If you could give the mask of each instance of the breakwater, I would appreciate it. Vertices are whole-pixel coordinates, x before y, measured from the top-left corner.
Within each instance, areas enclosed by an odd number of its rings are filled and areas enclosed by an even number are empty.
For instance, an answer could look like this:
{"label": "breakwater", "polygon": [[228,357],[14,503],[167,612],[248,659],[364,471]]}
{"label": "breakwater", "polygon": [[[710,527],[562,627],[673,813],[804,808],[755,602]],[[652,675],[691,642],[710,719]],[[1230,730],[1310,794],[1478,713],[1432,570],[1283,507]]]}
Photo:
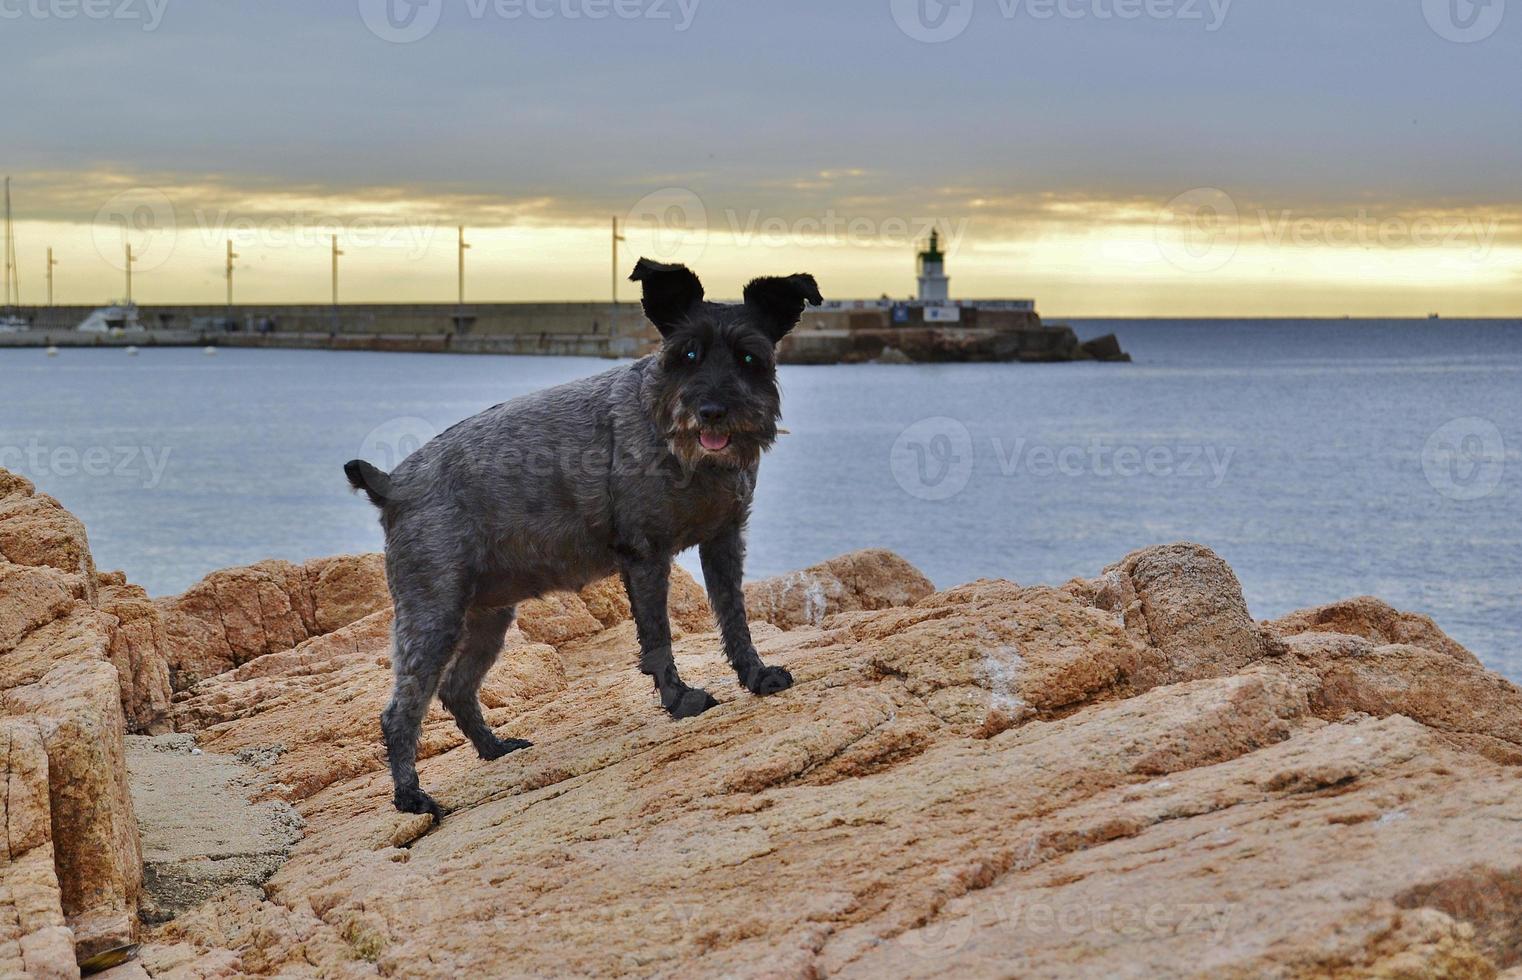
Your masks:
{"label": "breakwater", "polygon": [[219,346],[610,356],[631,356],[644,350],[651,330],[638,303],[496,303],[488,304],[325,304],[143,305],[136,307],[136,321],[143,329],[86,333],[76,328],[98,309],[87,305],[22,308],[16,312],[30,327],[15,333],[0,333],[0,346]]}
{"label": "breakwater", "polygon": [[[138,329],[82,331],[77,327],[101,309],[88,306],[22,307],[13,313],[29,326],[15,332],[0,332],[0,347],[202,346],[617,357],[635,357],[652,350],[660,338],[637,303],[559,303],[421,304],[324,304],[140,305],[134,310]],[[1034,310],[974,304],[935,307],[854,300],[811,309],[778,350],[782,362],[818,364],[884,360],[919,362],[1119,360],[1127,358],[1112,341],[1080,343],[1070,327],[1044,324]]]}

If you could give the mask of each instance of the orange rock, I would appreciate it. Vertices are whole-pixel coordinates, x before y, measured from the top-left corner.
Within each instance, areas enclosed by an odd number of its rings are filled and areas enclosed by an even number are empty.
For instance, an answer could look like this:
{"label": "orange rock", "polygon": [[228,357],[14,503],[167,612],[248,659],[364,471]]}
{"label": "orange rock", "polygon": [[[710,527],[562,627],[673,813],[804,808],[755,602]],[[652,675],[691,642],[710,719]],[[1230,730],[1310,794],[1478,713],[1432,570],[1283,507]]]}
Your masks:
{"label": "orange rock", "polygon": [[934,592],[933,586],[923,574],[898,555],[882,549],[870,549],[850,553],[788,575],[754,581],[745,586],[747,612],[752,619],[771,623],[784,629],[802,625],[818,625],[828,615],[839,612],[879,609],[909,605]]}
{"label": "orange rock", "polygon": [[524,634],[535,641],[557,646],[594,635],[604,629],[604,624],[588,610],[587,603],[576,593],[553,593],[543,597],[526,601],[517,608],[517,624]]}
{"label": "orange rock", "polygon": [[1069,585],[1074,594],[1091,594],[1096,605],[1118,615],[1131,635],[1165,655],[1161,672],[1141,679],[1143,686],[1230,674],[1278,649],[1250,617],[1238,581],[1229,566],[1209,549],[1189,542],[1141,549],[1105,569],[1096,581]]}
{"label": "orange rock", "polygon": [[35,494],[31,484],[23,479],[12,478],[0,485],[0,557],[17,565],[54,568],[79,581],[89,593],[81,598],[93,599],[95,570],[85,529],[81,523],[51,496]]}
{"label": "orange rock", "polygon": [[126,777],[123,735],[125,726],[116,669],[103,660],[81,657],[62,661],[38,682],[0,692],[0,714],[26,716],[35,724],[47,755],[54,851],[62,909],[81,959],[134,941],[137,930],[137,900],[142,878],[142,859]]}
{"label": "orange rock", "polygon": [[[854,976],[1493,976],[1522,960],[1516,883],[1522,868],[1522,693],[1479,666],[1430,622],[1363,599],[1256,624],[1228,567],[1208,549],[1184,543],[1137,551],[1096,578],[1049,589],[989,580],[931,593],[891,558],[848,556],[809,572],[828,598],[822,607],[783,579],[758,591],[755,636],[763,656],[792,670],[795,686],[763,700],[737,687],[695,581],[674,579],[675,655],[684,677],[722,702],[698,719],[669,720],[634,663],[635,633],[616,579],[526,606],[482,692],[489,724],[535,746],[489,763],[478,759],[440,708],[429,713],[420,750],[422,780],[450,812],[441,825],[393,809],[375,719],[390,690],[388,607],[327,630],[378,597],[373,559],[331,560],[329,574],[272,562],[208,578],[207,606],[234,618],[205,634],[209,655],[184,664],[227,668],[174,695],[172,720],[211,750],[255,758],[306,820],[305,835],[264,889],[229,890],[148,933],[137,969],[151,975],[485,976],[503,974]],[[111,712],[108,618],[129,630],[140,597],[106,576],[99,611],[62,583],[76,604],[25,634],[15,647],[41,676],[4,693],[0,709],[36,717],[0,724],[13,746],[8,777],[9,836],[39,854],[40,766],[48,766],[60,906],[76,908],[85,861],[97,860],[103,908],[121,892],[114,803],[95,826],[83,819],[72,781],[112,799]],[[7,928],[58,955],[61,924],[89,925],[89,916],[52,914],[45,874],[25,886],[42,911]],[[0,932],[0,972],[17,960]]]}
{"label": "orange rock", "polygon": [[[52,498],[36,494],[30,482],[0,471],[0,654],[0,717],[25,717],[26,728],[4,723],[14,754],[7,762],[6,789],[17,806],[7,805],[7,837],[31,848],[13,851],[17,888],[27,886],[24,901],[13,891],[9,900],[18,910],[19,954],[0,950],[0,961],[18,954],[35,972],[72,975],[74,953],[81,958],[134,941],[137,933],[136,905],[143,872],[137,832],[123,767],[124,705],[138,706],[138,691],[123,688],[111,659],[119,618],[99,609],[97,579],[83,527]],[[49,829],[46,849],[27,828],[45,819]],[[39,773],[48,783],[46,807],[36,804]],[[73,949],[61,974],[57,954],[65,942]],[[141,663],[145,677],[153,673],[151,651]],[[52,879],[40,871],[45,860]]]}
{"label": "orange rock", "polygon": [[[205,748],[229,755],[245,749],[277,749],[278,757],[271,762],[271,776],[282,785],[279,794],[290,800],[303,799],[334,782],[384,768],[384,754],[379,741],[379,715],[390,695],[391,675],[389,660],[391,613],[386,609],[330,634],[308,640],[288,651],[259,658],[233,671],[203,681],[174,699],[175,729],[196,732]],[[493,724],[509,723],[525,702],[563,689],[565,674],[552,648],[529,641],[517,630],[510,632],[503,656],[482,685],[481,699]],[[427,717],[418,755],[423,759],[464,743],[447,713],[436,703]]]}
{"label": "orange rock", "polygon": [[1447,636],[1428,616],[1398,611],[1375,597],[1362,596],[1293,613],[1276,621],[1265,621],[1263,627],[1285,636],[1315,632],[1327,632],[1356,636],[1377,644],[1407,644],[1440,652],[1472,665],[1478,665],[1479,661],[1470,652]]}
{"label": "orange rock", "polygon": [[[515,972],[746,975],[1484,974],[1511,960],[1510,882],[1522,835],[1510,817],[1522,802],[1522,778],[1453,732],[1481,732],[1506,745],[1522,715],[1513,687],[1439,651],[1320,634],[1279,640],[1248,619],[1234,576],[1209,551],[1186,545],[1138,552],[1108,579],[1058,589],[980,582],[921,597],[910,605],[826,614],[818,624],[780,630],[758,622],[758,645],[769,660],[789,666],[794,689],[759,700],[737,689],[710,631],[676,643],[686,679],[709,688],[725,703],[696,719],[673,723],[658,712],[648,681],[636,672],[631,625],[618,617],[611,582],[580,599],[610,629],[562,642],[568,680],[504,691],[490,721],[536,746],[493,763],[481,763],[438,712],[429,718],[423,780],[452,812],[439,827],[395,812],[377,752],[327,782],[311,778],[317,763],[285,763],[309,789],[293,796],[308,821],[307,835],[268,886],[269,900],[221,900],[172,925],[161,937],[179,955],[213,956],[232,936],[259,937],[239,946],[243,969],[484,975],[512,962]],[[204,682],[181,704],[226,713],[205,735],[225,748],[265,744],[295,732],[310,760],[361,756],[388,681],[383,622],[350,637],[352,657],[330,689],[308,661],[260,658],[227,678]],[[563,601],[545,621],[586,628],[575,602]],[[1445,701],[1412,682],[1462,683]],[[1114,611],[1095,603],[1130,590]]]}
{"label": "orange rock", "polygon": [[289,649],[305,640],[331,632],[390,606],[381,555],[363,555],[318,559],[300,566],[279,560],[214,572],[181,595],[158,600],[166,636],[165,656],[175,691],[260,657]]}
{"label": "orange rock", "polygon": [[[681,566],[672,566],[667,610],[675,633],[710,630],[714,628],[712,613],[702,586]],[[579,596],[589,612],[604,628],[612,628],[631,619],[631,610],[627,595],[618,576],[610,576],[580,590]]]}
{"label": "orange rock", "polygon": [[[71,577],[50,568],[26,567],[3,561],[0,565],[0,592],[6,599],[0,606],[0,654],[10,654],[31,633],[65,616],[75,608],[77,601],[71,590]],[[7,665],[7,672],[15,672],[17,668]]]}
{"label": "orange rock", "polygon": [[873,614],[848,614],[824,621],[825,628],[837,627],[853,640],[865,668],[874,676],[897,677],[943,722],[984,738],[1032,718],[1056,716],[1071,706],[1133,694],[1132,678],[1149,676],[1160,671],[1163,661],[1159,653],[1136,642],[1107,615],[1065,592],[1043,587],[1025,589],[1006,581],[984,580],[923,598],[912,607]]}
{"label": "orange rock", "polygon": [[98,601],[100,611],[115,619],[109,627],[110,641],[107,657],[117,668],[123,691],[123,706],[129,730],[136,733],[160,733],[169,731],[170,676],[166,656],[168,641],[161,610],[141,588],[126,583],[120,572],[98,578]]}
{"label": "orange rock", "polygon": [[0,468],[0,501],[5,501],[13,497],[29,497],[35,495],[35,485],[25,477],[7,470]]}
{"label": "orange rock", "polygon": [[383,554],[366,554],[313,560],[302,566],[311,591],[313,611],[312,635],[320,635],[334,631],[390,606]]}
{"label": "orange rock", "polygon": [[[817,962],[821,972],[857,976],[973,976],[1007,973],[1034,976],[1493,976],[1515,943],[1507,890],[1488,888],[1488,869],[1512,868],[1522,845],[1522,830],[1485,826],[1522,800],[1522,782],[1480,759],[1454,752],[1413,721],[1393,718],[1305,729],[1284,742],[1205,767],[1094,794],[1033,832],[1016,830],[991,874],[952,884],[924,922],[904,921],[904,932],[827,943]],[[1456,882],[1448,896],[1432,890],[1440,882]]]}
{"label": "orange rock", "polygon": [[78,977],[73,938],[64,921],[52,847],[47,757],[39,731],[33,723],[19,719],[0,719],[0,757],[5,760],[5,785],[0,797],[0,828],[4,833],[4,848],[0,852],[0,975],[11,977]]}
{"label": "orange rock", "polygon": [[[162,648],[176,692],[256,659],[340,629],[390,607],[382,555],[372,554],[316,559],[299,566],[277,560],[215,572],[179,596],[158,600],[165,633]],[[617,576],[591,584],[579,594],[557,593],[523,603],[518,612],[518,626],[532,639],[557,645],[584,638],[630,618],[629,603]],[[683,569],[675,568],[672,573],[670,606],[674,630],[679,632],[712,628],[711,614],[701,587]]]}

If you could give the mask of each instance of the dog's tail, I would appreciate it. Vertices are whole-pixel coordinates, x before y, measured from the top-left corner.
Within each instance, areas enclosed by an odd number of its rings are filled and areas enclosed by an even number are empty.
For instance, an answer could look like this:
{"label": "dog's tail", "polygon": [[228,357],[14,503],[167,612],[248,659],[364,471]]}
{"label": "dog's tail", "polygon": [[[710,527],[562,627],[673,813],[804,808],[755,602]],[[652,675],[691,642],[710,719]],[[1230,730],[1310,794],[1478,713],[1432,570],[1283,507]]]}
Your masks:
{"label": "dog's tail", "polygon": [[379,507],[384,507],[392,495],[392,483],[388,475],[367,461],[357,459],[347,462],[344,466],[344,471],[351,485],[357,490],[363,490],[373,504]]}

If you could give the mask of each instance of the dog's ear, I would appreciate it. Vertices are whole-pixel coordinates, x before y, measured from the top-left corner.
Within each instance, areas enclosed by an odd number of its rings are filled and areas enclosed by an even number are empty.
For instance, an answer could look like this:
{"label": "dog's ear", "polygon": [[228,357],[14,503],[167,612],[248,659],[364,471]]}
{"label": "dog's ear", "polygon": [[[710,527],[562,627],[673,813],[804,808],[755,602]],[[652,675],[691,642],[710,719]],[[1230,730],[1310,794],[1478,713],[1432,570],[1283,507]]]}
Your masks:
{"label": "dog's ear", "polygon": [[647,317],[658,329],[664,338],[689,315],[693,308],[703,301],[704,291],[699,278],[684,265],[658,263],[642,257],[638,261],[629,279],[643,284],[642,306]]}
{"label": "dog's ear", "polygon": [[753,310],[759,325],[775,345],[800,321],[806,303],[817,306],[823,303],[814,276],[807,274],[796,274],[785,277],[767,277],[754,279],[745,287],[743,296],[745,305]]}

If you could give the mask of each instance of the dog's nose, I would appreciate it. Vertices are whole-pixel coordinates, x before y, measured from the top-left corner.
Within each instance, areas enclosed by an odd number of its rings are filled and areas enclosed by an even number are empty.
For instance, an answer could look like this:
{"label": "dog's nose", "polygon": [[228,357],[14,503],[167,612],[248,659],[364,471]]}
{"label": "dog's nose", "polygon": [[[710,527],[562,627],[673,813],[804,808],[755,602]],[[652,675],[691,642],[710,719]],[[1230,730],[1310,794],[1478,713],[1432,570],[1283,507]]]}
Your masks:
{"label": "dog's nose", "polygon": [[727,411],[724,406],[715,402],[704,402],[699,406],[698,415],[703,422],[712,423],[721,421],[727,416]]}

